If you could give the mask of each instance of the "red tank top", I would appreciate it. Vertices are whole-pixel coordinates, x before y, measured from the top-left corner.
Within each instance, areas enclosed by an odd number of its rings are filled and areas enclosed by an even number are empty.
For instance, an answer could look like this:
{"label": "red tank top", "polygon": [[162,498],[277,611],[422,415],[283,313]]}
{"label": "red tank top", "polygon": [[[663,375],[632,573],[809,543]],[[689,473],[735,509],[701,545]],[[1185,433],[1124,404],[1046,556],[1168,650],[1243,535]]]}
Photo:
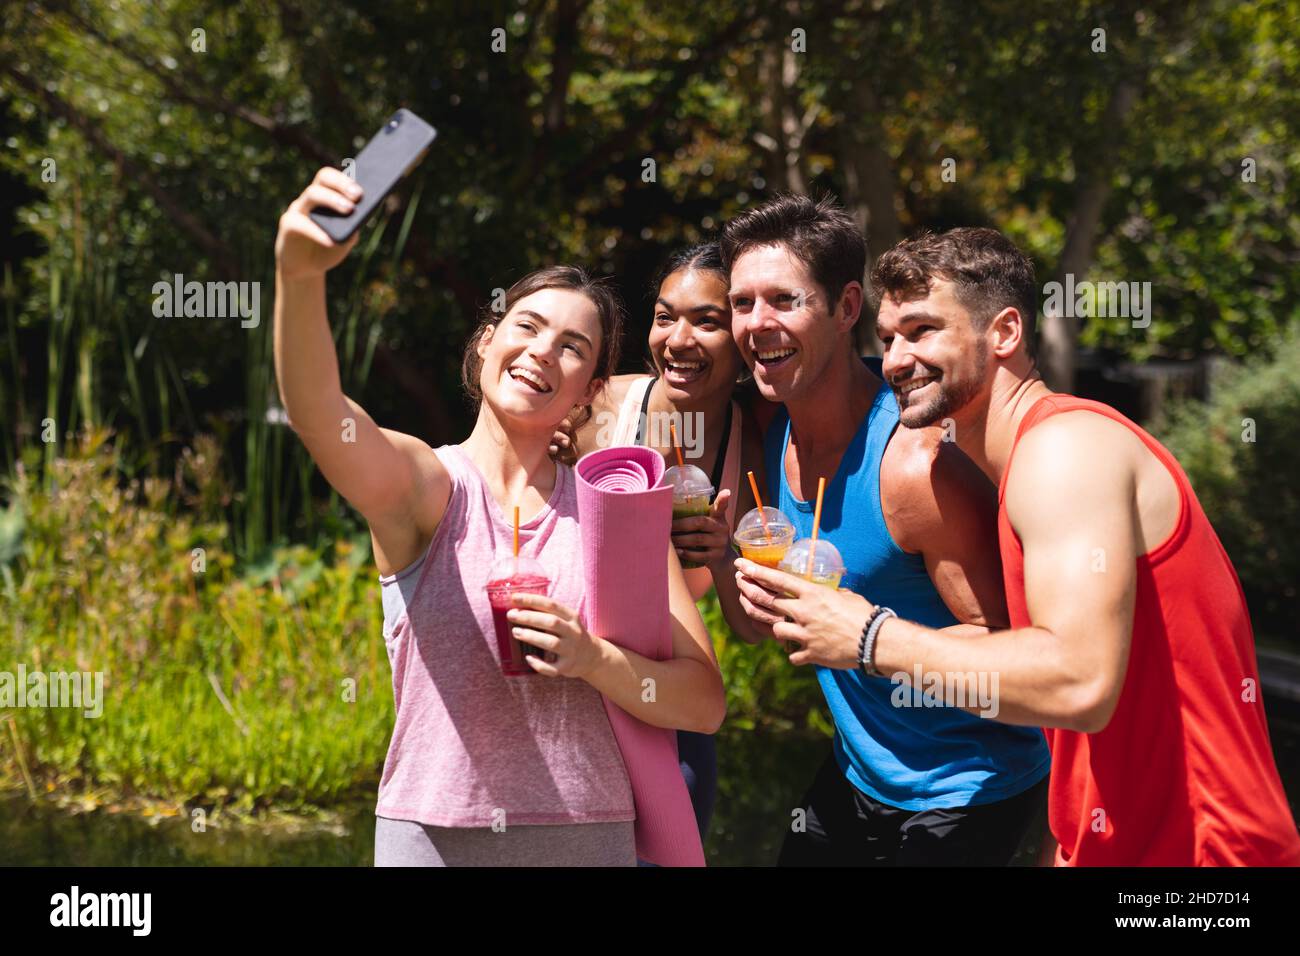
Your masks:
{"label": "red tank top", "polygon": [[[1252,628],[1239,579],[1179,464],[1169,451],[1137,425],[1105,404],[1056,393],[1037,400],[1022,421],[1015,439],[1051,415],[1085,409],[1122,423],[1136,434],[1173,475],[1180,497],[1179,518],[1170,538],[1136,561],[1136,598],[1130,653],[1123,687],[1112,720],[1095,734],[1045,727],[1052,758],[1049,793],[1049,826],[1058,843],[1057,865],[1300,865],[1300,839],[1274,762],[1260,691]],[[1014,456],[1003,474],[999,492],[999,537],[1011,627],[1031,626],[1025,599],[1023,549],[1008,517],[1004,495]]]}

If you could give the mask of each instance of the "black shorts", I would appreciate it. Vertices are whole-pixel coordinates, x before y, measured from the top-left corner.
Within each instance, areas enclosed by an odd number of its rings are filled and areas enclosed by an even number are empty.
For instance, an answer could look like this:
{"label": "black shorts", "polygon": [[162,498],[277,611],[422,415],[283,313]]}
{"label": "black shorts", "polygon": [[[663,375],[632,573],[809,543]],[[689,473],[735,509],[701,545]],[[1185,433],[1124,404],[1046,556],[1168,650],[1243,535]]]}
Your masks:
{"label": "black shorts", "polygon": [[845,777],[832,753],[821,767],[802,801],[804,820],[792,819],[792,829],[782,845],[778,866],[1008,866],[1034,822],[1039,819],[1046,803],[1048,777],[1021,793],[1001,801],[975,806],[915,811],[884,804],[859,791]]}

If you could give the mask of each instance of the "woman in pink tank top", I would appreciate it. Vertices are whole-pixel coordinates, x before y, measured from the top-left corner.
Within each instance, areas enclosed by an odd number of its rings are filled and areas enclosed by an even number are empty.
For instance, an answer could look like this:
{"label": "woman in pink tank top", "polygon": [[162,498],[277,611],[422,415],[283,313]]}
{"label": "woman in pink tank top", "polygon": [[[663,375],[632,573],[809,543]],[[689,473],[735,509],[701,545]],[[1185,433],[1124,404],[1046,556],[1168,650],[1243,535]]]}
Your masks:
{"label": "woman in pink tank top", "polygon": [[[764,482],[761,437],[742,403],[732,396],[748,371],[731,335],[728,275],[717,242],[682,249],[672,254],[653,282],[654,312],[647,342],[651,375],[615,375],[594,399],[592,417],[575,431],[577,453],[618,445],[643,445],[657,449],[671,466],[678,464],[668,423],[675,424],[684,459],[707,473],[716,493],[709,516],[675,519],[672,536],[693,598],[699,601],[713,588],[714,574],[733,575],[729,560],[730,537],[737,519],[755,506],[745,473],[752,469],[760,486]],[[678,748],[682,771],[690,793],[702,840],[706,837],[717,789],[717,760],[714,736],[678,731]],[[558,448],[570,448],[566,435],[556,435]]]}
{"label": "woman in pink tank top", "polygon": [[[549,455],[550,436],[565,416],[581,418],[616,364],[622,310],[612,290],[575,267],[558,266],[534,272],[510,287],[502,312],[487,312],[470,341],[463,365],[465,384],[479,404],[476,426],[463,444],[435,449],[413,437],[379,427],[341,388],[326,314],[324,276],[356,243],[334,244],[306,214],[318,206],[347,214],[361,195],[355,182],[327,167],[281,217],[276,249],[275,357],[281,396],[292,425],[331,484],[368,519],[384,589],[384,640],[392,668],[396,718],[377,803],[376,865],[629,865],[635,862],[632,822],[636,815],[628,776],[601,697],[652,726],[713,732],[725,714],[725,698],[715,656],[670,546],[664,550],[669,569],[672,658],[653,661],[588,632],[577,522],[575,474]],[[508,615],[515,637],[541,652],[523,659],[534,673],[514,678],[503,673],[486,588],[494,560],[513,553],[513,507],[519,507],[519,553],[539,561],[551,583],[547,597],[516,594]],[[641,697],[647,678],[656,687],[651,706]]]}

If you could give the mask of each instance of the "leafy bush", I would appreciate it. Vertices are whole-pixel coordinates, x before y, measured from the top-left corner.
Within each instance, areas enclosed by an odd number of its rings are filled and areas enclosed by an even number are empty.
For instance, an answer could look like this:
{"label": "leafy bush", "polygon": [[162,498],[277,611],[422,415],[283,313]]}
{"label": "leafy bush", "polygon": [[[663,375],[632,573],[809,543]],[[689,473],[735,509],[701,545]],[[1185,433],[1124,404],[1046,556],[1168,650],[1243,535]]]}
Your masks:
{"label": "leafy bush", "polygon": [[[36,451],[11,481],[10,504],[0,517],[0,670],[104,672],[103,715],[93,719],[72,708],[20,708],[0,713],[0,785],[132,795],[238,811],[327,807],[355,798],[373,799],[393,719],[389,667],[380,634],[382,611],[367,536],[341,541],[328,554],[300,545],[276,549],[252,565],[238,564],[227,525],[219,520],[229,499],[214,442],[202,440],[181,456],[174,483],[155,478],[123,483],[119,451],[101,431],[85,434],[67,457],[51,459],[49,488],[34,481]],[[712,595],[701,607],[718,649],[729,698],[728,729],[830,734],[813,669],[792,668],[775,642],[753,648],[732,636]]]}
{"label": "leafy bush", "polygon": [[814,669],[810,666],[794,667],[789,663],[786,653],[778,642],[768,640],[754,647],[735,636],[725,621],[715,592],[711,591],[700,603],[704,622],[713,638],[727,695],[728,711],[724,727],[733,730],[769,729],[779,731],[813,730],[829,736],[833,731]]}
{"label": "leafy bush", "polygon": [[1273,353],[1228,370],[1217,380],[1210,401],[1183,403],[1173,411],[1161,437],[1185,469],[1204,508],[1234,564],[1248,600],[1256,634],[1266,642],[1285,642],[1300,650],[1295,621],[1300,573],[1300,328],[1295,326],[1278,339]]}
{"label": "leafy bush", "polygon": [[[0,670],[103,672],[102,717],[88,718],[72,707],[18,708],[3,714],[0,781],[13,785],[110,791],[238,810],[329,805],[347,797],[374,794],[392,722],[392,701],[374,568],[366,539],[340,542],[329,560],[304,547],[283,548],[238,576],[228,525],[197,519],[176,504],[184,490],[154,477],[122,487],[116,451],[104,432],[95,432],[51,465],[52,487],[37,487],[24,467],[12,482],[12,502],[0,529],[4,573],[0,603]],[[198,488],[193,507],[212,495],[206,483],[216,480],[215,444],[182,461]]]}

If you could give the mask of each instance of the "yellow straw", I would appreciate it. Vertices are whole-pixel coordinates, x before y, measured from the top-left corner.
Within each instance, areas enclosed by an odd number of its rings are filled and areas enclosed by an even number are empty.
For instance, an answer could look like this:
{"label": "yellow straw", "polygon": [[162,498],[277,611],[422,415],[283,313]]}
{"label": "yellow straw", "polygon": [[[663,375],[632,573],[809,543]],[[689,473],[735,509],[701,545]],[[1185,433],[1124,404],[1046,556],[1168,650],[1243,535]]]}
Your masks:
{"label": "yellow straw", "polygon": [[759,511],[761,524],[765,533],[766,539],[768,545],[772,545],[772,537],[765,516],[763,505],[755,477],[754,473],[751,469],[748,473],[748,479]]}
{"label": "yellow straw", "polygon": [[513,553],[516,558],[519,556],[519,537],[520,515],[520,507],[516,505],[513,512],[514,524]]}
{"label": "yellow straw", "polygon": [[826,480],[823,475],[819,480],[811,542],[809,550],[808,563],[805,578],[811,581],[814,564],[815,547],[818,539],[820,518],[822,509]]}
{"label": "yellow straw", "polygon": [[674,451],[675,451],[679,467],[684,468],[684,459],[678,443],[675,423],[670,423],[670,432]]}

